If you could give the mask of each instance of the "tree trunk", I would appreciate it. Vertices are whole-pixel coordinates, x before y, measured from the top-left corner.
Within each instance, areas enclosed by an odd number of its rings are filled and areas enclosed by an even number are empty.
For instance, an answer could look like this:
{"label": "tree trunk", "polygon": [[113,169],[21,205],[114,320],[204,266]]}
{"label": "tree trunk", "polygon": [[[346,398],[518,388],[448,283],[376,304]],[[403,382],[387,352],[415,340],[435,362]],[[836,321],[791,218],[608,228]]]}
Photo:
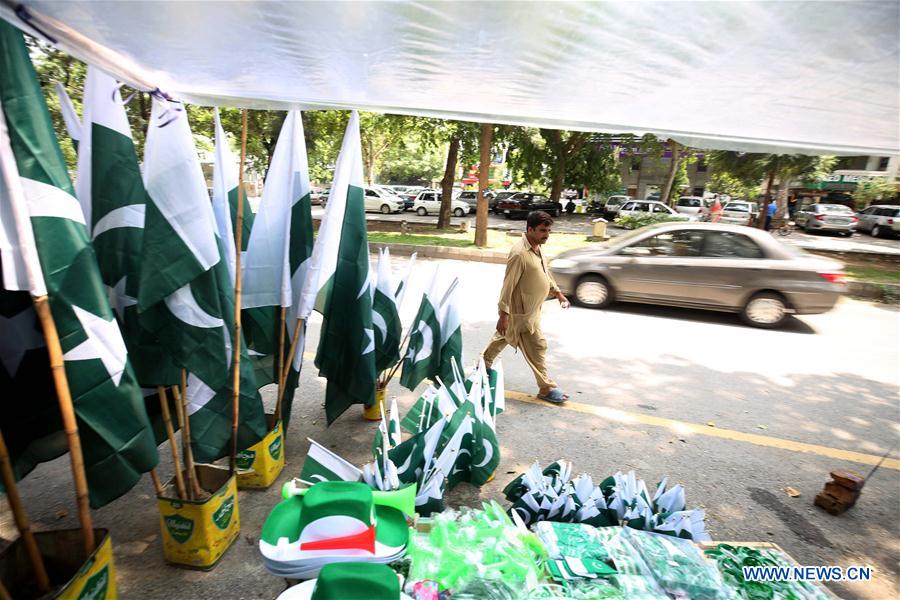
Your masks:
{"label": "tree trunk", "polygon": [[660,201],[667,204],[671,204],[669,198],[671,194],[674,181],[679,165],[679,144],[673,140],[669,139],[670,149],[672,154],[669,171],[667,177],[664,187],[660,196]]}
{"label": "tree trunk", "polygon": [[765,197],[764,195],[763,205],[760,209],[757,220],[757,227],[761,229],[765,229],[766,217],[768,213],[768,206],[771,200],[772,189],[777,170],[777,160],[776,164],[771,167],[767,183]]}
{"label": "tree trunk", "polygon": [[551,202],[559,202],[560,200],[562,189],[564,184],[567,165],[567,156],[565,152],[562,152],[558,157],[551,187],[550,198]]}
{"label": "tree trunk", "polygon": [[492,125],[485,122],[482,126],[480,145],[479,188],[477,198],[475,240],[475,245],[479,247],[485,247],[487,243],[488,205],[487,198],[485,198],[484,193],[488,186],[491,153],[492,135]]}
{"label": "tree trunk", "polygon": [[441,182],[442,193],[442,197],[437,226],[438,229],[444,229],[450,225],[451,208],[453,185],[455,179],[460,143],[460,137],[454,137],[450,141],[444,176]]}

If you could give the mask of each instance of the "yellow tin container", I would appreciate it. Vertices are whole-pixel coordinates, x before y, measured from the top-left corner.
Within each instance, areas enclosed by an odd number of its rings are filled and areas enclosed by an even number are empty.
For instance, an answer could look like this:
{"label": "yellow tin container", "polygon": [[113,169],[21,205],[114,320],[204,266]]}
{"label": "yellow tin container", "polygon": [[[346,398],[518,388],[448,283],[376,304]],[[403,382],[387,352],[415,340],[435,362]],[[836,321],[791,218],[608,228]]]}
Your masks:
{"label": "yellow tin container", "polygon": [[376,387],[375,394],[375,401],[370,407],[363,406],[363,418],[369,421],[380,421],[382,417],[384,404],[386,395],[386,387]]}
{"label": "yellow tin container", "polygon": [[[237,475],[237,483],[239,488],[267,488],[276,480],[282,471],[285,463],[283,425],[280,419],[262,440],[249,448],[238,453],[236,457]],[[270,420],[270,426],[274,415],[266,415]]]}
{"label": "yellow tin container", "polygon": [[[106,529],[95,529],[96,548],[85,561],[81,529],[42,531],[34,534],[40,553],[48,567],[51,585],[55,590],[45,597],[63,600],[115,600],[117,596],[116,581],[111,539]],[[30,596],[34,587],[34,576],[24,543],[20,538],[0,553],[0,582],[14,598],[22,594]]]}
{"label": "yellow tin container", "polygon": [[[200,487],[211,493],[210,497],[200,501],[183,500],[171,497],[157,497],[165,560],[176,565],[200,569],[213,568],[238,536],[240,528],[236,478],[228,475],[228,470],[211,465],[196,465],[196,471]],[[167,493],[173,494],[174,487],[171,481],[166,489]]]}

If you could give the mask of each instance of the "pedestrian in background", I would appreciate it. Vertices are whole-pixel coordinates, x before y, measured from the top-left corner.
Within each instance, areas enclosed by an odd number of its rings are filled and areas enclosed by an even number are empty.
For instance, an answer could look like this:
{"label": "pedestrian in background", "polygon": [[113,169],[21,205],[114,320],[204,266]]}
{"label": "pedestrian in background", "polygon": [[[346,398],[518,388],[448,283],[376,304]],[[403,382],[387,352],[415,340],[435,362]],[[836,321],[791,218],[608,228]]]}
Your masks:
{"label": "pedestrian in background", "polygon": [[772,199],[767,206],[767,213],[765,221],[765,230],[769,231],[771,227],[771,221],[775,214],[777,207],[776,200]]}
{"label": "pedestrian in background", "polygon": [[526,221],[526,231],[509,252],[505,274],[498,305],[499,316],[495,334],[483,352],[484,363],[488,368],[508,344],[520,351],[533,372],[538,386],[538,398],[556,403],[564,402],[569,399],[557,386],[548,374],[545,363],[547,344],[541,330],[541,313],[543,303],[551,296],[556,298],[564,309],[569,307],[569,302],[559,290],[548,269],[541,247],[549,238],[553,220],[547,212],[535,211],[529,214]]}

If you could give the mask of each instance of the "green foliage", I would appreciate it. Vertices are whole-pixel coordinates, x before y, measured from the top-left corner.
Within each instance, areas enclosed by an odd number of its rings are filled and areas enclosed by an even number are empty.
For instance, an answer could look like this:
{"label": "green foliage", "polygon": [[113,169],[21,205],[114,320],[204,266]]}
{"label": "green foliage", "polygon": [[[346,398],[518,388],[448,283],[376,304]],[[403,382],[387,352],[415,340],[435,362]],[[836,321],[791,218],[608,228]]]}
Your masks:
{"label": "green foliage", "polygon": [[755,199],[759,192],[760,187],[758,183],[754,184],[746,184],[728,172],[720,171],[712,174],[706,185],[706,189],[711,192],[719,194],[726,194],[733,198]]}
{"label": "green foliage", "polygon": [[444,161],[443,147],[429,145],[419,141],[413,140],[407,142],[404,146],[396,145],[391,145],[384,154],[376,179],[379,183],[383,183],[407,185],[429,185],[432,181],[440,179],[443,173]]}
{"label": "green foliage", "polygon": [[877,201],[892,199],[896,196],[896,188],[886,178],[874,178],[868,181],[858,183],[852,195],[856,208],[860,210]]}
{"label": "green foliage", "polygon": [[629,214],[623,215],[615,219],[614,223],[618,226],[627,229],[637,229],[648,225],[672,221],[684,221],[684,219],[674,215],[662,213],[642,213],[638,214]]}

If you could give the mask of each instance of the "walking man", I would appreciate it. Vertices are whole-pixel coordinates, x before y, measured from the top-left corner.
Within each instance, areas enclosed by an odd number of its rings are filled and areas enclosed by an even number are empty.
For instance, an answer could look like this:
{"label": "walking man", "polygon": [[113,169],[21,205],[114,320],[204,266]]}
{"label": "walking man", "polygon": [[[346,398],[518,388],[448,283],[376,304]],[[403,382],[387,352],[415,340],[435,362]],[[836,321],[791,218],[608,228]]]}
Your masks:
{"label": "walking man", "polygon": [[498,305],[499,315],[495,334],[483,352],[484,363],[488,368],[507,345],[519,349],[533,372],[539,389],[537,397],[555,403],[565,402],[568,398],[549,376],[545,364],[547,344],[540,327],[542,305],[552,294],[564,309],[570,305],[557,286],[547,267],[547,262],[541,251],[541,246],[546,243],[549,237],[553,220],[547,212],[535,211],[527,215],[526,232],[509,252],[503,284]]}

